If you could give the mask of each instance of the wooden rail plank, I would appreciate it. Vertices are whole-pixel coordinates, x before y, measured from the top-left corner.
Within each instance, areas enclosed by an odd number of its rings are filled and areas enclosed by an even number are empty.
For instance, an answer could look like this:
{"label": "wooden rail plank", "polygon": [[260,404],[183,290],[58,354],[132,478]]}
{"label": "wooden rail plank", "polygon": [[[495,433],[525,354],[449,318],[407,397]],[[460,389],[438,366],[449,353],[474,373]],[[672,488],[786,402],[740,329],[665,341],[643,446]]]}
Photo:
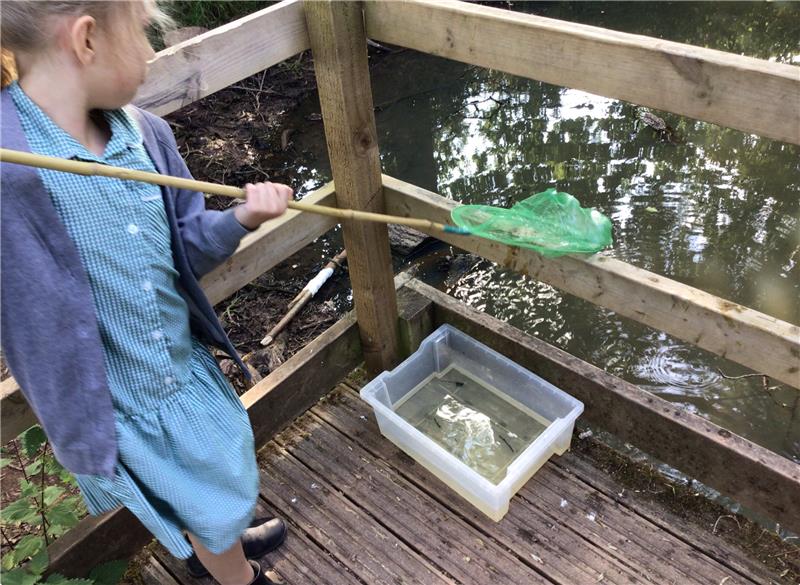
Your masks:
{"label": "wooden rail plank", "polygon": [[368,36],[373,39],[464,62],[651,107],[800,145],[800,68],[684,44],[462,2],[439,0],[408,0],[400,3],[370,0],[365,3],[365,22]]}
{"label": "wooden rail plank", "polygon": [[[266,223],[243,239],[236,251],[228,260],[201,279],[201,284],[213,305],[218,303],[299,250],[335,225],[336,221],[328,217],[288,210],[283,216]],[[0,382],[0,445],[6,443],[37,422],[35,415],[26,402],[16,382],[12,377]],[[332,182],[306,196],[303,201],[313,204],[336,206]]]}
{"label": "wooden rail plank", "polygon": [[159,52],[150,67],[146,80],[133,102],[138,106],[160,116],[165,115],[291,57],[309,48],[302,2],[298,0],[286,0],[168,48]]}
{"label": "wooden rail plank", "polygon": [[[339,207],[381,213],[384,208],[377,137],[367,59],[367,49],[361,5],[356,2],[308,1],[304,4],[313,56],[328,149]],[[346,220],[342,224],[355,305],[367,367],[373,374],[393,367],[398,359],[397,309],[387,228],[382,224]]]}
{"label": "wooden rail plank", "polygon": [[247,410],[253,427],[257,448],[263,446],[272,436],[306,410],[330,390],[362,361],[361,349],[355,315],[351,312],[295,354],[267,377],[240,397]]}
{"label": "wooden rail plank", "polygon": [[[257,230],[243,238],[235,253],[226,261],[201,279],[201,285],[212,304],[220,302],[262,274],[300,250],[308,244],[334,227],[337,223],[336,219],[316,214],[287,210],[282,216],[264,223]],[[335,207],[337,202],[332,181],[303,198],[303,203]]]}
{"label": "wooden rail plank", "polygon": [[476,311],[424,283],[412,280],[406,285],[434,301],[435,324],[449,323],[537,374],[582,401],[586,407],[581,420],[612,433],[666,463],[710,486],[733,499],[795,531],[800,531],[800,465],[778,455],[704,419],[672,404],[492,317]]}
{"label": "wooden rail plank", "polygon": [[[433,234],[443,240],[488,259],[639,322],[663,331],[792,386],[800,389],[800,327],[617,260],[600,255],[588,257],[570,256],[546,258],[531,250],[513,247],[483,238]],[[385,198],[388,213],[446,222],[455,203],[436,194],[384,175]]]}

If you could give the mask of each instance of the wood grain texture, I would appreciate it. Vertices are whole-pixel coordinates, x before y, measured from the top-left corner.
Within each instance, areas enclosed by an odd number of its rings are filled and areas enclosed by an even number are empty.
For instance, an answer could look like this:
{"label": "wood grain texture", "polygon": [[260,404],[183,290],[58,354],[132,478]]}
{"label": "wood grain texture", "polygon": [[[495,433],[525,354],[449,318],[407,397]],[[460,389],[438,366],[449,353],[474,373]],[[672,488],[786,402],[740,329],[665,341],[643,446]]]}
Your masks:
{"label": "wood grain texture", "polygon": [[158,52],[150,67],[146,80],[133,101],[136,105],[157,115],[163,116],[293,56],[309,48],[302,3],[300,0],[286,0]]}
{"label": "wood grain texture", "polygon": [[410,0],[391,2],[370,0],[365,3],[365,19],[368,36],[372,39],[456,60],[663,110],[800,145],[800,68],[699,47],[468,3],[443,0]]}
{"label": "wood grain texture", "polygon": [[585,407],[582,418],[587,424],[601,428],[739,502],[795,531],[800,530],[800,465],[660,398],[490,316],[476,311],[447,295],[419,281],[411,281],[406,285],[434,302],[435,326],[448,323],[506,356],[583,402]]}
{"label": "wood grain texture", "polygon": [[[308,31],[311,44],[328,149],[339,207],[381,213],[384,209],[379,156],[361,8],[360,3],[323,1],[305,2]],[[394,366],[398,359],[397,310],[387,229],[385,225],[343,221],[345,246],[348,252],[348,263],[365,360],[370,371],[376,373]]]}
{"label": "wood grain texture", "polygon": [[[546,258],[531,250],[513,247],[485,238],[436,234],[440,239],[548,284],[641,323],[655,328],[794,387],[800,389],[800,327],[601,254],[592,256],[568,256]],[[394,213],[445,221],[457,204],[436,194],[384,175],[384,184],[387,209]]]}

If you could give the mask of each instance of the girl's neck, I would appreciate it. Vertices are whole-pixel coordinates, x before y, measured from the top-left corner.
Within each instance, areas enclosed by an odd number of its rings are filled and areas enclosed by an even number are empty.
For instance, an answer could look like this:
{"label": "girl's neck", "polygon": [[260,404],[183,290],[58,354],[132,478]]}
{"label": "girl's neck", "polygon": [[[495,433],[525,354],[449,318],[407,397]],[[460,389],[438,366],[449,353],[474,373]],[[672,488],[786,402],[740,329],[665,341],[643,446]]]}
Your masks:
{"label": "girl's neck", "polygon": [[54,122],[94,154],[101,157],[110,138],[110,131],[103,116],[93,116],[87,93],[76,76],[60,74],[49,68],[35,68],[19,78],[19,84],[24,91]]}

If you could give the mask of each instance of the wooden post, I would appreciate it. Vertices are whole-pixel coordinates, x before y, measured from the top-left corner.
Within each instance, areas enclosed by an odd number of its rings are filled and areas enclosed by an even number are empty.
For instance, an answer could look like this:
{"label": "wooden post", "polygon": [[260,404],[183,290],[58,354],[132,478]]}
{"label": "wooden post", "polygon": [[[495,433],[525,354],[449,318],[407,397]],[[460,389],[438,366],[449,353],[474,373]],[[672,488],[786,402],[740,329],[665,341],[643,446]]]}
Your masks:
{"label": "wooden post", "polygon": [[[381,173],[367,57],[367,49],[361,2],[308,1],[304,4],[336,194],[338,206],[380,213],[384,208]],[[398,360],[397,308],[387,229],[385,225],[343,220],[344,237],[357,317],[367,369],[372,375],[394,366]]]}

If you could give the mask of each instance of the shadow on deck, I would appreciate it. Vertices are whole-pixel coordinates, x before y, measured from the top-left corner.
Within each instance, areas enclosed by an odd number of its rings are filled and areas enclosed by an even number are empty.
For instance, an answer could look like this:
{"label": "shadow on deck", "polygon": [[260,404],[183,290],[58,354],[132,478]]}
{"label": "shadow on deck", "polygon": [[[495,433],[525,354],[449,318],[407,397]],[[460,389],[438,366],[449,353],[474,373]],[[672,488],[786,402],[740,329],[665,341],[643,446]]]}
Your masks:
{"label": "shadow on deck", "polygon": [[[731,585],[777,583],[781,579],[743,551],[707,529],[679,517],[634,490],[628,490],[597,467],[589,456],[575,452],[552,458],[514,498],[507,516],[497,524],[483,516],[380,434],[369,407],[358,398],[356,386],[349,381],[341,385],[267,445],[259,454],[262,476],[258,515],[280,515],[290,523],[290,535],[282,548],[261,561],[272,566],[270,577],[292,585],[397,584],[557,584],[634,583]],[[182,565],[159,547],[141,572],[146,584],[214,584],[210,578],[193,580]]]}

